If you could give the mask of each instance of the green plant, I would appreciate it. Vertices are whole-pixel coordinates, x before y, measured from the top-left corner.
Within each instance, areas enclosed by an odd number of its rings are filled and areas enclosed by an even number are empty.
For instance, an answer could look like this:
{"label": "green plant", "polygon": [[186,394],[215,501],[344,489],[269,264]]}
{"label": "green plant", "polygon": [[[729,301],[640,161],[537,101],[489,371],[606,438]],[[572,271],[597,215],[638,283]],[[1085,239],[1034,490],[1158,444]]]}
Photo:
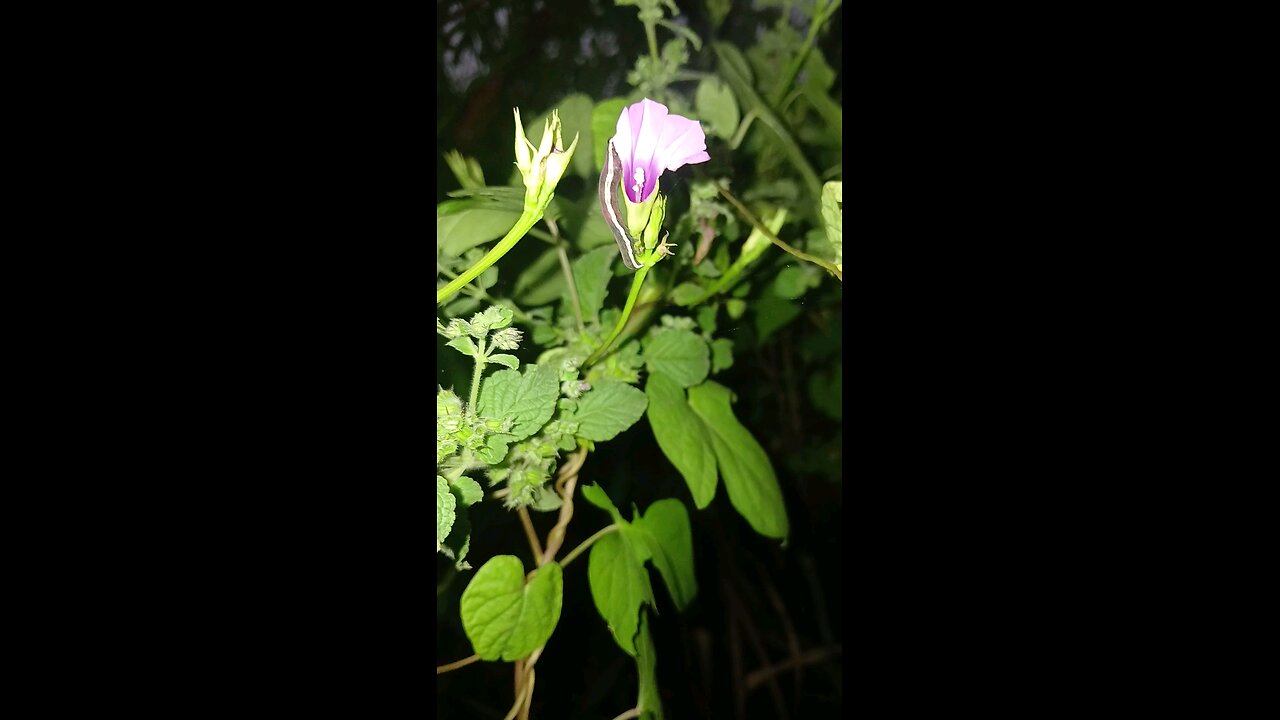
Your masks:
{"label": "green plant", "polygon": [[[636,661],[640,696],[623,717],[663,717],[654,675],[657,661],[649,628],[655,603],[646,563],[656,569],[677,610],[689,607],[698,592],[689,509],[676,497],[659,500],[625,517],[601,485],[608,468],[590,468],[589,453],[646,418],[659,448],[684,479],[696,511],[710,506],[722,481],[730,504],[758,534],[785,542],[791,530],[774,462],[734,412],[734,390],[711,378],[734,365],[735,342],[719,326],[754,316],[755,340],[762,342],[800,315],[795,300],[826,282],[842,283],[841,182],[821,183],[802,142],[837,160],[822,176],[840,176],[840,108],[829,95],[830,73],[813,41],[840,2],[781,3],[809,13],[809,31],[802,41],[783,20],[745,55],[725,42],[706,43],[674,17],[680,12],[672,0],[616,0],[637,7],[649,50],[629,73],[632,95],[596,100],[580,94],[561,99],[547,117],[540,147],[527,141],[516,111],[516,164],[525,187],[486,186],[475,162],[454,153],[448,160],[463,187],[437,208],[437,333],[473,364],[465,397],[441,387],[437,396],[437,548],[461,572],[471,571],[469,508],[483,501],[501,502],[524,528],[534,567],[507,553],[484,559],[461,594],[460,618],[475,655],[437,668],[439,674],[479,660],[513,662],[517,680],[509,719],[528,716],[539,661],[559,622],[565,582],[576,582],[569,566],[589,552],[586,574],[596,609],[619,648]],[[653,106],[677,120],[695,117],[716,141],[702,156],[687,147],[682,164],[695,164],[692,181],[663,191],[653,170],[607,183],[613,143],[629,108]],[[499,260],[528,235],[548,246],[511,281],[499,285]],[[575,517],[607,524],[563,555],[566,530]],[[565,175],[582,177],[590,190],[577,197],[555,197]],[[544,542],[535,531],[530,512],[558,514]],[[610,280],[630,278],[624,302],[609,303]],[[690,71],[691,50],[715,71]],[[741,197],[731,190],[730,177],[747,177]],[[616,259],[634,250],[634,273]],[[580,497],[600,512],[578,513]],[[673,35],[659,49],[658,28]],[[600,205],[615,202],[615,218]],[[478,246],[499,239],[485,254]],[[576,132],[566,148],[564,130]]]}

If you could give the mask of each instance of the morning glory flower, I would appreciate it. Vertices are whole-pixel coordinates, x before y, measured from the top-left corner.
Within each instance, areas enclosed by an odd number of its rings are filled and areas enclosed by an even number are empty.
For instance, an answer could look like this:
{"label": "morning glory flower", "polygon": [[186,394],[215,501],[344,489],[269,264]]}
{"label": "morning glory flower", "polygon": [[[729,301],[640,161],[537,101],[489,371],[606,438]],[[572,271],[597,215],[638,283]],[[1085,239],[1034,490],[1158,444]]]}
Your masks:
{"label": "morning glory flower", "polygon": [[674,171],[687,164],[695,164],[709,161],[704,132],[699,122],[670,113],[665,105],[645,98],[640,102],[624,108],[618,120],[612,143],[621,160],[623,188],[627,199],[632,203],[638,204],[647,201],[656,189],[659,176],[663,171]]}

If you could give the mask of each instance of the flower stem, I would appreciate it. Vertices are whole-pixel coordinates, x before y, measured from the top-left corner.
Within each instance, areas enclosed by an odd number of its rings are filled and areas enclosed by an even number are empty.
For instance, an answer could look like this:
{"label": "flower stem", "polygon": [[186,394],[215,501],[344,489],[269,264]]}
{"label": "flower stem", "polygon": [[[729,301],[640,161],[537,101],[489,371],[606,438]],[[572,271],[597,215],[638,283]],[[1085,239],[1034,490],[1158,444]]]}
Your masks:
{"label": "flower stem", "polygon": [[599,348],[589,356],[583,366],[590,366],[600,358],[624,328],[630,316],[642,285],[650,269],[650,265],[644,265],[636,273],[633,279],[633,283],[621,316],[611,333]]}
{"label": "flower stem", "polygon": [[441,304],[468,283],[476,278],[510,250],[533,226],[542,216],[545,208],[533,209],[526,207],[516,223],[500,241],[484,256],[471,267],[437,292],[437,305]]}
{"label": "flower stem", "polygon": [[611,524],[596,533],[581,543],[560,562],[562,568],[566,567],[569,563],[588,548],[595,542],[603,536],[620,529],[617,524]]}
{"label": "flower stem", "polygon": [[475,364],[469,398],[468,410],[474,416],[479,416],[476,407],[481,376],[485,365],[484,340],[479,339],[475,359]]}

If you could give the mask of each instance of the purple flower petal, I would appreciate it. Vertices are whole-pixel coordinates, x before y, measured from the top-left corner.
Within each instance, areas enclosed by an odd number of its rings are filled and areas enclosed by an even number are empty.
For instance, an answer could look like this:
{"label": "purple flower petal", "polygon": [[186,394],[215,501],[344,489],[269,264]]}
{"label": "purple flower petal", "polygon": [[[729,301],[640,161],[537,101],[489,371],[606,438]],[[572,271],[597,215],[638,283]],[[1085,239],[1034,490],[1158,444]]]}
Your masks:
{"label": "purple flower petal", "polygon": [[619,118],[613,142],[623,164],[623,181],[627,196],[634,203],[644,202],[652,193],[663,170],[673,171],[686,164],[705,162],[710,159],[706,151],[705,135],[699,123],[684,117],[669,114],[667,107],[647,98],[624,109]]}

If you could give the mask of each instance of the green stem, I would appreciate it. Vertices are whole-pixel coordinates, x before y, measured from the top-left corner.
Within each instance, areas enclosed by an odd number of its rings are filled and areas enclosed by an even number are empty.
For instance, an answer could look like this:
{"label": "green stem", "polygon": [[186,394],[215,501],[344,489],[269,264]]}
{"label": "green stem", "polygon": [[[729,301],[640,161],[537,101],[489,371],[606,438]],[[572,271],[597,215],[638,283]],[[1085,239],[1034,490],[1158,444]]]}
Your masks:
{"label": "green stem", "polygon": [[816,36],[824,24],[839,7],[841,0],[834,0],[824,7],[820,0],[814,12],[814,18],[799,52],[793,58],[783,75],[783,82],[779,84],[770,102],[771,106],[778,108],[781,101],[803,65],[812,49]]}
{"label": "green stem", "polygon": [[621,316],[610,334],[604,342],[587,360],[583,365],[590,366],[601,357],[624,328],[631,313],[642,285],[650,269],[650,265],[644,265],[635,274],[630,292]]}
{"label": "green stem", "polygon": [[437,292],[437,305],[441,304],[468,283],[473,280],[509,251],[533,226],[542,216],[545,208],[534,210],[526,207],[517,222],[505,236],[484,256],[474,265]]}
{"label": "green stem", "polygon": [[656,62],[660,60],[656,41],[655,22],[645,21],[644,25],[648,44],[652,59]]}
{"label": "green stem", "polygon": [[566,556],[560,563],[562,568],[566,567],[569,563],[603,536],[620,529],[617,524],[611,524],[594,534],[584,541]]}
{"label": "green stem", "polygon": [[[462,289],[464,293],[476,298],[485,300],[494,305],[499,305],[511,309],[516,319],[528,323],[534,322],[531,317],[509,300],[500,300],[491,296],[483,289],[477,286],[469,286]],[[453,280],[459,276],[437,262],[438,272]],[[438,332],[443,333],[442,327],[438,319]]]}
{"label": "green stem", "polygon": [[584,332],[585,325],[581,309],[581,304],[566,249],[567,244],[561,237],[558,231],[558,227],[554,221],[549,218],[545,220],[555,239],[556,248],[561,267],[570,294],[572,309],[577,323],[577,327],[580,333]]}
{"label": "green stem", "polygon": [[832,273],[842,282],[842,272],[831,262],[800,251],[781,240],[771,230],[752,215],[746,207],[724,187],[716,183],[716,188],[744,217],[752,226],[758,230],[773,243],[785,251],[800,259],[816,264]]}
{"label": "green stem", "polygon": [[470,392],[468,409],[472,415],[478,415],[476,408],[481,377],[485,363],[485,353],[484,340],[480,339],[477,346],[477,350],[475,358],[475,365]]}

